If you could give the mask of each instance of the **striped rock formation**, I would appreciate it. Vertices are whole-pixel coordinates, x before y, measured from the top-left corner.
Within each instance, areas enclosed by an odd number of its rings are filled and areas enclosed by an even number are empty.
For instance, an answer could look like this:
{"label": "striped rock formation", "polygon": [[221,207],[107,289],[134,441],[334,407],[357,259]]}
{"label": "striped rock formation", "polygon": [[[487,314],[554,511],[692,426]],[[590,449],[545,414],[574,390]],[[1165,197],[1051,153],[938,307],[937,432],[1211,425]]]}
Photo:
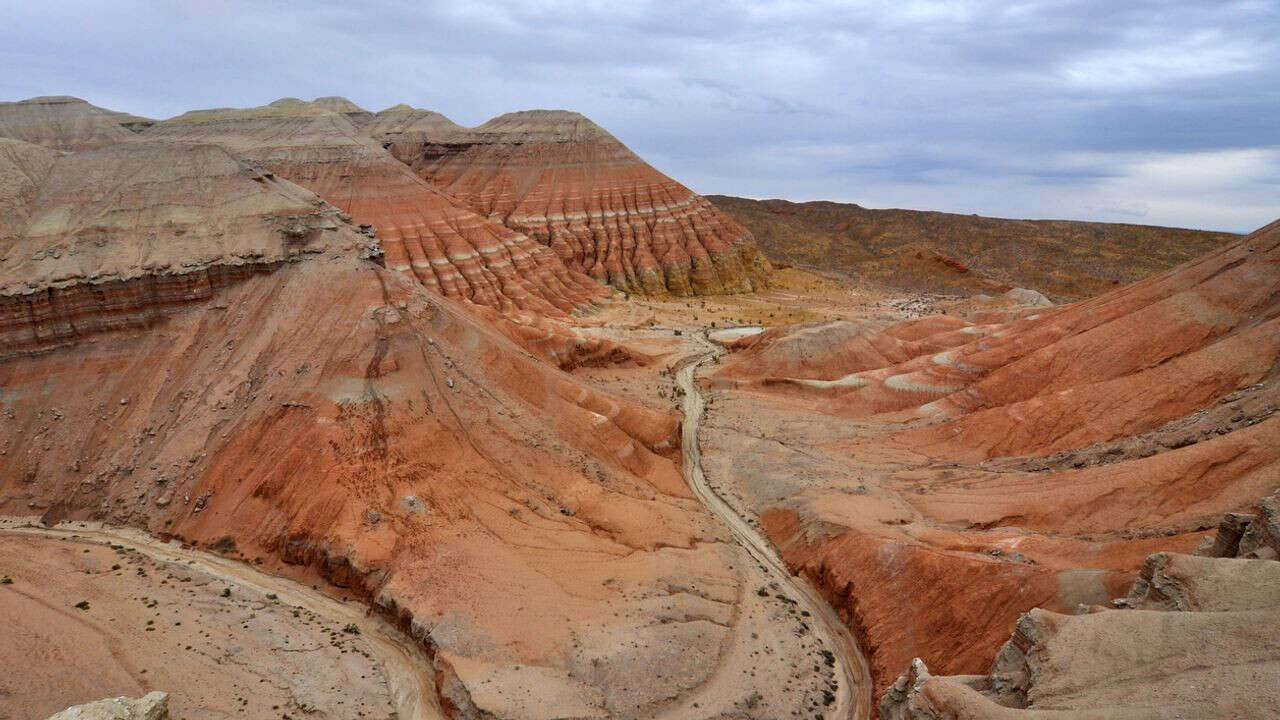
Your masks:
{"label": "striped rock formation", "polygon": [[215,143],[318,194],[376,232],[389,268],[409,273],[429,289],[449,297],[463,299],[511,313],[522,311],[563,316],[605,295],[601,287],[582,274],[571,271],[548,249],[513,230],[479,216],[431,187],[374,142],[354,129],[349,116],[360,112],[340,99],[328,98],[312,104],[288,98],[260,108],[195,111],[157,124],[145,132],[146,138]]}
{"label": "striped rock formation", "polygon": [[[1147,555],[1160,549],[1189,553],[1222,513],[1246,509],[1280,485],[1280,223],[1275,223],[1192,262],[1072,306],[1027,307],[967,319],[939,315],[892,325],[836,323],[775,330],[741,341],[745,348],[724,360],[712,386],[731,390],[715,401],[725,419],[738,410],[752,419],[719,439],[734,462],[722,470],[751,501],[790,563],[817,578],[865,641],[880,690],[917,656],[942,675],[984,672],[1019,614],[1038,606],[1061,614],[1120,595]],[[774,475],[744,472],[759,450],[739,437],[779,437],[795,460]]]}
{"label": "striped rock formation", "polygon": [[580,114],[563,111],[533,110],[502,115],[472,129],[460,128],[437,114],[399,106],[379,114],[365,130],[436,187],[458,199],[477,212],[552,248],[566,264],[624,292],[680,295],[748,292],[766,283],[770,267],[747,231],[697,194],[654,169],[607,132]]}
{"label": "striped rock formation", "polygon": [[299,257],[336,248],[354,252],[374,253],[376,245],[350,228],[344,239],[337,231],[344,226],[339,211],[306,190],[281,179],[267,176],[217,146],[160,142],[129,142],[72,153],[59,153],[18,141],[0,139],[0,240],[0,359],[69,344],[100,331],[151,326],[183,304],[211,297],[215,290]]}
{"label": "striped rock formation", "polygon": [[[547,316],[572,312],[606,291],[539,243],[457,205],[355,130],[347,113],[289,100],[266,109],[205,111],[156,124],[101,147],[63,151],[12,138],[0,140],[0,515],[56,522],[88,519],[137,528],[230,555],[365,603],[420,643],[445,717],[522,719],[555,718],[732,717],[745,697],[770,716],[819,702],[829,677],[808,671],[756,691],[755,670],[763,655],[818,656],[817,640],[775,620],[790,606],[755,592],[766,576],[689,491],[679,470],[679,419],[671,412],[620,399],[556,367],[617,359],[608,344],[584,342]],[[171,659],[195,685],[207,655],[180,653]],[[33,131],[31,138],[62,138],[59,126]],[[377,239],[359,225],[378,224]]]}

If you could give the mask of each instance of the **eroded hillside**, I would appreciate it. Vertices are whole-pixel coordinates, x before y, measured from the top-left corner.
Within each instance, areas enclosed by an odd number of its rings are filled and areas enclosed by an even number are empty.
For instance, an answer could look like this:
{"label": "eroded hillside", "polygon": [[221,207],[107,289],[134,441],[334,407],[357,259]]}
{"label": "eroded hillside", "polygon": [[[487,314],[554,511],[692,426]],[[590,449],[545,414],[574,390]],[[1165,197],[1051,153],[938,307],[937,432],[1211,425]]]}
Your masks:
{"label": "eroded hillside", "polygon": [[824,202],[795,203],[782,200],[755,200],[725,196],[710,196],[709,200],[752,232],[763,253],[776,263],[848,275],[861,280],[917,292],[966,295],[979,294],[997,295],[1016,287],[1033,289],[1061,302],[1087,298],[1195,258],[1239,237],[1233,234],[1127,224],[1046,220],[1017,220],[900,209],[870,209],[851,204]]}

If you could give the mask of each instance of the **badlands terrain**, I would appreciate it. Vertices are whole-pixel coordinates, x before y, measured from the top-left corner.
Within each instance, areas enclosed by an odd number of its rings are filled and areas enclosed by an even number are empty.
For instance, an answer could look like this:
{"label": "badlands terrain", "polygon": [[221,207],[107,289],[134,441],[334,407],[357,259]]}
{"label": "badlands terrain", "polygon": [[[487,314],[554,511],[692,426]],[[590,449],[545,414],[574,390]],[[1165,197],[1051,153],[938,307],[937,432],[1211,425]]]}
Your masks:
{"label": "badlands terrain", "polygon": [[1008,221],[844,206],[704,198],[662,174],[585,116],[563,111],[516,111],[470,129],[404,104],[375,114],[340,98],[284,99],[256,108],[199,110],[157,121],[60,96],[0,104],[0,608],[23,663],[0,681],[0,718],[39,718],[102,698],[143,718],[693,718],[1275,717],[1280,703],[1280,561],[1280,223],[1243,235],[1090,223]]}

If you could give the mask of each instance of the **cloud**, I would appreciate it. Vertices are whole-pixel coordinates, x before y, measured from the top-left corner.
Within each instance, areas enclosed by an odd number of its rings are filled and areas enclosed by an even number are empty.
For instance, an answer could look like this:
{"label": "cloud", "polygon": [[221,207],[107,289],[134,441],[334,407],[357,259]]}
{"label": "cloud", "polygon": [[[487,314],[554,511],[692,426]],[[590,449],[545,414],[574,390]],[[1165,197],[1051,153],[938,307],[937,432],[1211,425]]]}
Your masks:
{"label": "cloud", "polygon": [[441,111],[468,125],[509,110],[535,107],[569,107],[591,116],[660,168],[701,191],[847,201],[996,214],[1118,219],[1247,230],[1280,216],[1280,194],[1266,169],[1280,143],[1280,7],[1270,0],[1011,0],[868,0],[854,4],[829,0],[712,0],[694,5],[661,1],[550,0],[458,2],[298,0],[182,0],[170,3],[88,0],[78,3],[22,3],[8,9],[0,41],[0,98],[71,93],[105,106],[163,118],[197,107],[261,104],[281,96],[344,95],[373,110],[404,102]]}

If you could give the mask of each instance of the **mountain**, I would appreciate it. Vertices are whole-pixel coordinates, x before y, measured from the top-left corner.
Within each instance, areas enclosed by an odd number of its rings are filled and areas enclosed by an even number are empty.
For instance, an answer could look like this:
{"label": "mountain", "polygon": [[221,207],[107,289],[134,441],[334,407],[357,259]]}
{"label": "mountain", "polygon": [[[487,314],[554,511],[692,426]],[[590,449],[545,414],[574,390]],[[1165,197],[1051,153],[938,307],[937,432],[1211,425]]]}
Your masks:
{"label": "mountain", "polygon": [[546,110],[523,111],[500,116],[472,129],[459,128],[438,115],[393,108],[380,114],[367,129],[395,155],[436,188],[456,198],[476,212],[549,246],[567,265],[623,292],[680,296],[746,292],[766,285],[769,268],[746,230],[700,196],[654,169],[602,128],[578,113]]}

